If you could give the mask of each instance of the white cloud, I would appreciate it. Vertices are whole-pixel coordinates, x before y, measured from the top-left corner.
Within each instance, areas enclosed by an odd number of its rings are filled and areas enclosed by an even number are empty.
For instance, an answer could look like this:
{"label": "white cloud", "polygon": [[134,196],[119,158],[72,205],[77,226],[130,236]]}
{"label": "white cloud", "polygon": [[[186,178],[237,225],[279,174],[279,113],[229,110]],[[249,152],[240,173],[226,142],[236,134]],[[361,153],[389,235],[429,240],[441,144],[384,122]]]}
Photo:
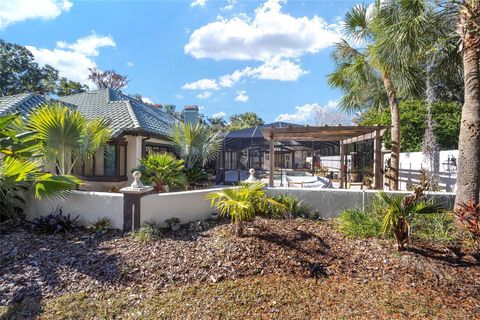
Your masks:
{"label": "white cloud", "polygon": [[183,95],[179,94],[175,94],[174,97],[174,98],[179,99],[183,99]]}
{"label": "white cloud", "polygon": [[209,91],[205,91],[197,95],[197,98],[202,99],[208,99],[212,94],[213,93]]}
{"label": "white cloud", "polygon": [[212,79],[202,79],[197,81],[185,84],[182,88],[184,89],[193,90],[216,90],[220,89],[220,88],[216,80]]}
{"label": "white cloud", "polygon": [[86,56],[99,56],[99,48],[107,46],[115,46],[115,42],[111,36],[99,36],[94,33],[90,35],[79,39],[76,42],[71,44],[64,41],[57,41],[57,48],[62,49],[70,49],[75,52],[82,54]]}
{"label": "white cloud", "polygon": [[132,62],[127,62],[126,65],[128,67],[134,67],[134,63]]}
{"label": "white cloud", "polygon": [[241,91],[237,91],[237,95],[235,99],[235,101],[240,102],[247,102],[249,100],[249,96],[247,95],[245,90],[239,90]]}
{"label": "white cloud", "polygon": [[338,24],[329,24],[323,18],[316,15],[312,17],[294,17],[287,13],[281,12],[281,5],[279,0],[269,0],[256,9],[253,18],[244,14],[236,15],[228,19],[220,17],[215,21],[201,27],[193,32],[184,48],[185,53],[189,54],[196,58],[211,58],[217,60],[229,59],[236,60],[254,60],[265,61],[274,57],[283,58],[297,58],[308,53],[315,53],[331,45],[339,39]]}
{"label": "white cloud", "polygon": [[227,74],[219,77],[218,80],[212,79],[202,79],[195,82],[185,84],[182,88],[193,90],[217,90],[221,88],[229,88],[241,81],[248,78],[253,78],[265,80],[290,81],[296,81],[300,77],[308,73],[308,71],[302,69],[298,62],[291,61],[278,58],[274,58],[266,62],[255,68],[247,67],[241,70],[236,70],[230,74]]}
{"label": "white cloud", "polygon": [[223,8],[221,9],[224,10],[232,10],[237,2],[237,0],[228,0],[227,2],[229,3]]}
{"label": "white cloud", "polygon": [[339,110],[337,101],[331,100],[325,105],[321,105],[317,103],[307,104],[295,107],[295,113],[289,114],[287,113],[281,114],[274,120],[279,121],[283,121],[301,123],[307,123],[315,125],[336,125],[338,124],[347,125],[351,124],[351,118],[346,114]]}
{"label": "white cloud", "polygon": [[221,111],[217,113],[216,113],[211,116],[213,118],[224,118],[226,115],[226,113],[222,111]]}
{"label": "white cloud", "polygon": [[30,19],[37,19],[50,20],[56,18],[63,12],[69,11],[73,4],[71,1],[67,0],[2,0],[0,3],[0,30],[1,30],[12,24]]}
{"label": "white cloud", "polygon": [[207,0],[194,0],[192,1],[190,6],[193,7],[199,6],[203,6],[205,5]]}
{"label": "white cloud", "polygon": [[154,103],[150,98],[146,97],[142,97],[142,101],[145,103],[150,104],[154,104]]}
{"label": "white cloud", "polygon": [[304,70],[303,70],[299,64],[289,60],[285,60],[277,58],[271,60],[252,70],[251,73],[255,78],[272,80],[289,81],[295,81],[301,76],[309,72]]}
{"label": "white cloud", "polygon": [[92,85],[88,78],[89,73],[88,69],[96,67],[96,62],[91,58],[99,55],[99,49],[103,47],[114,47],[115,43],[111,36],[102,36],[94,34],[81,38],[71,44],[61,41],[57,42],[57,47],[53,49],[39,48],[32,46],[26,46],[32,53],[36,61],[41,65],[49,64],[58,70],[61,77],[66,77],[71,80]]}

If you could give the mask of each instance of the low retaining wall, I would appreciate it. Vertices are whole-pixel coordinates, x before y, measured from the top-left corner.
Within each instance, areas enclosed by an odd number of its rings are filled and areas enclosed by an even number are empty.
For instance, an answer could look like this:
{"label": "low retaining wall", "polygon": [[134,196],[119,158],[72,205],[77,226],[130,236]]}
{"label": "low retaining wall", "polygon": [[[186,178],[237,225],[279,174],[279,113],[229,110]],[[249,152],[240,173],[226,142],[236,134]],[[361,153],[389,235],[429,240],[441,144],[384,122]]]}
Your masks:
{"label": "low retaining wall", "polygon": [[210,205],[210,200],[206,199],[207,195],[216,189],[209,189],[205,190],[200,190],[180,192],[154,194],[148,195],[141,198],[141,226],[146,222],[155,222],[166,227],[165,220],[175,217],[181,220],[182,224],[192,221],[208,219],[214,210]]}
{"label": "low retaining wall", "polygon": [[[29,219],[49,214],[59,205],[62,209],[64,214],[69,214],[73,217],[79,215],[78,222],[82,225],[87,225],[100,218],[108,218],[114,228],[123,229],[123,194],[116,193],[74,191],[72,195],[64,199],[46,200],[38,201],[32,200],[26,208],[26,214]],[[141,224],[152,221],[165,226],[165,220],[174,217],[179,218],[183,224],[192,221],[208,219],[214,210],[210,205],[210,201],[206,199],[207,195],[216,189],[201,190],[147,195],[141,198],[140,203],[141,212],[140,217]],[[337,217],[343,210],[354,208],[361,209],[367,207],[376,196],[376,190],[363,190],[316,189],[318,190],[295,188],[267,188],[267,195],[272,196],[283,194],[291,195],[301,200],[311,209],[318,210],[323,217]],[[435,202],[447,209],[453,209],[455,193],[430,193],[429,197],[433,197]],[[409,192],[391,191],[386,194],[392,194],[405,195]]]}
{"label": "low retaining wall", "polygon": [[[311,209],[318,210],[322,217],[337,217],[343,210],[352,208],[363,209],[367,207],[376,196],[377,190],[355,190],[333,189],[315,189],[317,190],[298,188],[268,188],[266,193],[270,196],[276,196],[282,194],[293,196],[300,200]],[[435,203],[449,210],[453,209],[455,198],[455,193],[429,193],[427,197],[433,197]],[[385,191],[390,195],[405,195],[410,193],[403,191]]]}
{"label": "low retaining wall", "polygon": [[63,199],[34,200],[30,201],[25,210],[28,219],[32,219],[36,217],[48,215],[57,207],[61,207],[64,215],[69,214],[73,218],[79,215],[77,222],[81,225],[86,226],[100,218],[107,218],[111,221],[112,227],[122,229],[123,225],[123,194],[117,193],[74,191],[71,195]]}

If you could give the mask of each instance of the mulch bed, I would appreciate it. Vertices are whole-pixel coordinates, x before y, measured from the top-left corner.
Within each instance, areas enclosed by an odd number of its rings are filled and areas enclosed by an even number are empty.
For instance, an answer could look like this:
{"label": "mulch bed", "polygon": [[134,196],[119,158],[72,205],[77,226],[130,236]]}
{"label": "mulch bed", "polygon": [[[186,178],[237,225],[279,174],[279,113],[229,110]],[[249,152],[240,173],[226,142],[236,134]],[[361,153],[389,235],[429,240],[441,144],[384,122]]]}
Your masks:
{"label": "mulch bed", "polygon": [[408,251],[397,253],[394,241],[377,239],[359,240],[347,239],[337,231],[333,221],[320,222],[310,221],[258,219],[246,224],[244,237],[236,237],[234,225],[203,222],[190,223],[175,233],[166,231],[156,239],[147,243],[141,243],[114,230],[97,239],[84,229],[71,234],[50,236],[35,234],[21,228],[16,228],[0,236],[0,305],[8,305],[33,297],[53,298],[69,293],[127,289],[163,290],[171,286],[182,284],[213,282],[262,275],[289,275],[318,278],[337,277],[347,277],[357,282],[376,280],[389,285],[434,290],[447,299],[474,299],[477,308],[480,313],[480,262],[470,255],[465,255],[442,244],[414,243]]}

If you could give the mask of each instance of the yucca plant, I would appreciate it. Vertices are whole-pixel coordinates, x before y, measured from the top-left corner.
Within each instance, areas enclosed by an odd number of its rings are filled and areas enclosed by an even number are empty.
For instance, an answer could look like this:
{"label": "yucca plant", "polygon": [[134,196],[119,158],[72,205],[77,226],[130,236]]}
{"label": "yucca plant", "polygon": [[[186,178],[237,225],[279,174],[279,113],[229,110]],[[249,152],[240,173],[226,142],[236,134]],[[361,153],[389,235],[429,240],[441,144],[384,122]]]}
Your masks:
{"label": "yucca plant", "polygon": [[424,189],[419,187],[412,194],[401,197],[402,196],[389,196],[384,192],[382,191],[378,193],[378,197],[387,205],[386,213],[383,219],[382,230],[384,235],[392,231],[397,243],[398,251],[405,250],[405,244],[409,242],[411,235],[411,224],[416,215],[421,214],[429,214],[438,212],[441,208],[426,200],[423,194]]}
{"label": "yucca plant", "polygon": [[64,175],[71,174],[74,167],[82,164],[86,161],[92,158],[97,150],[104,148],[111,135],[110,122],[105,118],[88,119],[77,110],[72,110],[58,102],[41,106],[33,112],[29,117],[28,128],[37,132],[36,138],[39,142],[39,146],[38,151],[44,155],[47,162],[55,166],[59,174]]}
{"label": "yucca plant", "polygon": [[184,160],[176,158],[173,154],[167,153],[152,153],[140,160],[140,166],[136,169],[142,172],[142,181],[149,183],[154,184],[154,187],[157,192],[169,191],[164,187],[171,188],[184,188],[186,183],[186,179],[183,172],[184,166]]}
{"label": "yucca plant", "polygon": [[232,223],[236,224],[236,231],[238,236],[243,236],[243,222],[251,220],[258,214],[262,214],[268,211],[270,207],[284,208],[284,206],[276,201],[267,197],[264,189],[265,184],[261,182],[255,182],[253,183],[242,183],[238,188],[225,189],[208,194],[207,199],[211,199],[211,205],[217,208],[221,217],[230,216]]}

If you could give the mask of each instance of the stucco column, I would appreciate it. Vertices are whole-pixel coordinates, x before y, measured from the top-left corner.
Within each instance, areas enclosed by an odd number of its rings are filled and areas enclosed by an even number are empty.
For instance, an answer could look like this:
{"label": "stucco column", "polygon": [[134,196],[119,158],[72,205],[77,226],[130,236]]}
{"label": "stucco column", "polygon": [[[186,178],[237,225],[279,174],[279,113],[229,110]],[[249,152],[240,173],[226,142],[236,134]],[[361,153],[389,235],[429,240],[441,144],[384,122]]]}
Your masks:
{"label": "stucco column", "polygon": [[141,197],[149,193],[153,188],[150,186],[144,186],[140,180],[141,174],[138,170],[133,173],[134,181],[131,186],[120,189],[124,196],[123,224],[123,232],[130,232],[140,228],[140,213],[141,215],[140,201]]}

